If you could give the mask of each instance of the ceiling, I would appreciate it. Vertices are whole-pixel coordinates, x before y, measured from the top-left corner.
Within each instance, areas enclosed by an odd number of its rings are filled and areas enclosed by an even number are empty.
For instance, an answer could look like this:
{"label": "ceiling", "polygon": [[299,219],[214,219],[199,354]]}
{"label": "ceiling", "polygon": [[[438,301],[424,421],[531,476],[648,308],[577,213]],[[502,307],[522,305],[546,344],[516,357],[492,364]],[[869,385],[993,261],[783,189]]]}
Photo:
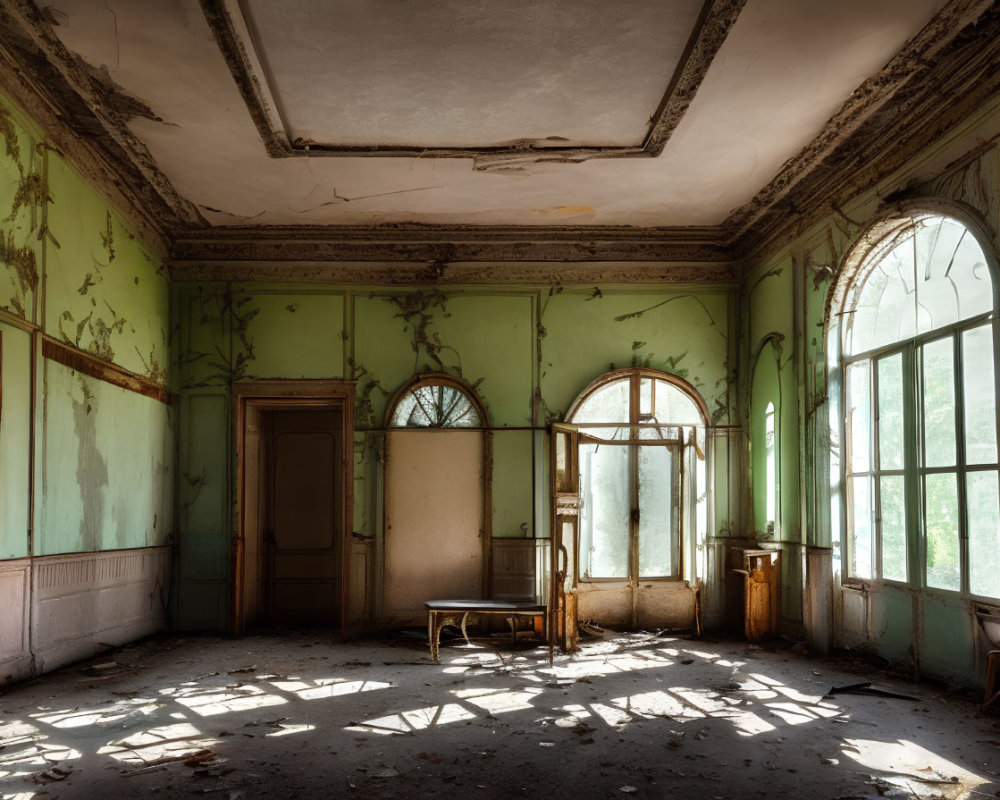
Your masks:
{"label": "ceiling", "polygon": [[[933,112],[982,91],[983,74],[995,89],[997,3],[980,0],[603,0],[219,0],[0,0],[0,56],[18,73],[4,86],[22,100],[33,92],[88,146],[102,151],[110,169],[170,242],[232,242],[254,231],[262,235],[362,242],[364,229],[386,230],[388,238],[461,242],[469,230],[477,241],[510,236],[558,239],[560,230],[596,240],[684,242],[718,251],[706,260],[721,259],[771,212],[773,228],[790,193],[818,192],[825,162],[848,144],[858,153],[875,146],[896,102]],[[979,65],[957,91],[941,94],[953,62]]]}

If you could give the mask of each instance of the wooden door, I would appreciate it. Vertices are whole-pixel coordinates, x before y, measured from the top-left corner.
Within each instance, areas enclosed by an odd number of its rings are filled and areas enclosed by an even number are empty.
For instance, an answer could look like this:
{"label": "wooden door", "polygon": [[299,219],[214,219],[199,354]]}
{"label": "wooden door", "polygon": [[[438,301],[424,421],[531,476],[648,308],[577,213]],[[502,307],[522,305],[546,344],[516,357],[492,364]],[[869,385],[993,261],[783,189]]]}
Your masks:
{"label": "wooden door", "polygon": [[551,529],[552,533],[549,626],[550,643],[558,645],[564,652],[573,652],[577,646],[577,597],[579,548],[579,499],[578,432],[574,426],[554,422],[551,429],[550,460],[552,510]]}
{"label": "wooden door", "polygon": [[341,507],[343,470],[342,412],[338,410],[265,411],[267,474],[266,525],[263,533],[264,575],[267,621],[281,623],[311,623],[341,626],[342,571],[341,551],[343,515]]}

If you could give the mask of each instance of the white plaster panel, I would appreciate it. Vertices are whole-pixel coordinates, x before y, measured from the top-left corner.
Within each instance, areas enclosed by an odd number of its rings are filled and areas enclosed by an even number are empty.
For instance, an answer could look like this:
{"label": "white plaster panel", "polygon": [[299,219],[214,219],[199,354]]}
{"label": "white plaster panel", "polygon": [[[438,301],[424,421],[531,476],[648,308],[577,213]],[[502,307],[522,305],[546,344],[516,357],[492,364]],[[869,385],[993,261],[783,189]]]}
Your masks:
{"label": "white plaster panel", "polygon": [[33,565],[36,593],[33,604],[35,666],[37,671],[46,671],[106,649],[107,645],[119,645],[162,629],[165,625],[164,605],[168,574],[169,550],[163,547],[35,559]]}
{"label": "white plaster panel", "polygon": [[0,664],[17,657],[23,656],[27,650],[26,624],[27,612],[28,560],[19,560],[15,562],[0,562],[0,608],[3,612],[0,616]]}

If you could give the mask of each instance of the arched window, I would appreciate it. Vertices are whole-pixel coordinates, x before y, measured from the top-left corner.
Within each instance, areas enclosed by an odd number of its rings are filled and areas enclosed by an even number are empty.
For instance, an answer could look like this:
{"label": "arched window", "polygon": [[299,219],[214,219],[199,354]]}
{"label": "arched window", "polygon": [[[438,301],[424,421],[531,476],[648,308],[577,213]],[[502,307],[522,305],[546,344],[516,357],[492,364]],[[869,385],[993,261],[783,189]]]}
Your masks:
{"label": "arched window", "polygon": [[774,403],[768,403],[765,412],[765,446],[766,522],[769,535],[773,537],[775,532],[777,489],[777,473],[775,415]]}
{"label": "arched window", "polygon": [[477,403],[464,387],[446,376],[426,376],[405,389],[396,401],[389,427],[404,428],[477,428],[482,426],[482,417]]}
{"label": "arched window", "polygon": [[580,429],[578,456],[580,513],[580,577],[585,580],[675,578],[681,576],[683,531],[693,531],[698,502],[695,488],[703,482],[702,468],[696,467],[699,437],[703,443],[707,415],[695,393],[680,379],[650,370],[632,369],[610,373],[587,389],[574,404],[566,419]]}
{"label": "arched window", "polygon": [[840,347],[839,368],[842,410],[831,421],[840,432],[844,550],[842,568],[848,578],[881,580],[993,598],[1000,596],[1000,488],[998,473],[995,362],[995,295],[990,266],[993,259],[970,228],[953,218],[926,213],[888,222],[864,239],[835,293],[834,313],[840,313],[839,334],[831,344]]}

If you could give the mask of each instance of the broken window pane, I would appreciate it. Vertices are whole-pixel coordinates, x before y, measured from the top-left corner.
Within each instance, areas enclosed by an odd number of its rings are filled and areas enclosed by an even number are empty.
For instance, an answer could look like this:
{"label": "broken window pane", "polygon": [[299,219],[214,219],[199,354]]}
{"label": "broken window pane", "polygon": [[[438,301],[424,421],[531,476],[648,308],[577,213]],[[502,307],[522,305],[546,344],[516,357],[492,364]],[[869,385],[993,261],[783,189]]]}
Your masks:
{"label": "broken window pane", "polygon": [[647,446],[638,448],[639,499],[639,577],[662,577],[673,576],[676,572],[674,553],[678,551],[677,538],[678,499],[674,494],[676,466],[676,455],[670,446]]}
{"label": "broken window pane", "polygon": [[881,551],[882,555],[882,578],[890,580],[907,581],[906,512],[905,506],[904,476],[880,476]]}
{"label": "broken window pane", "polygon": [[967,506],[969,541],[970,590],[973,595],[996,597],[1000,595],[1000,504],[998,500],[998,478],[996,470],[970,472],[967,477]]}
{"label": "broken window pane", "polygon": [[988,324],[964,332],[962,336],[964,405],[966,434],[966,461],[971,464],[988,464],[997,462],[996,406],[992,326]]}
{"label": "broken window pane", "polygon": [[924,484],[925,535],[927,550],[927,585],[936,588],[958,591],[960,587],[960,569],[959,510],[956,475],[952,473],[925,475]]}
{"label": "broken window pane", "polygon": [[956,462],[955,409],[953,355],[953,341],[950,337],[925,344],[922,348],[922,375],[924,443],[924,465],[930,467],[953,466]]}
{"label": "broken window pane", "polygon": [[593,578],[628,578],[630,503],[628,456],[629,446],[581,444],[579,448],[580,468],[580,553],[582,576]]}
{"label": "broken window pane", "polygon": [[463,428],[481,427],[480,417],[472,400],[458,387],[446,384],[425,384],[415,388],[399,400],[392,418],[392,427]]}

